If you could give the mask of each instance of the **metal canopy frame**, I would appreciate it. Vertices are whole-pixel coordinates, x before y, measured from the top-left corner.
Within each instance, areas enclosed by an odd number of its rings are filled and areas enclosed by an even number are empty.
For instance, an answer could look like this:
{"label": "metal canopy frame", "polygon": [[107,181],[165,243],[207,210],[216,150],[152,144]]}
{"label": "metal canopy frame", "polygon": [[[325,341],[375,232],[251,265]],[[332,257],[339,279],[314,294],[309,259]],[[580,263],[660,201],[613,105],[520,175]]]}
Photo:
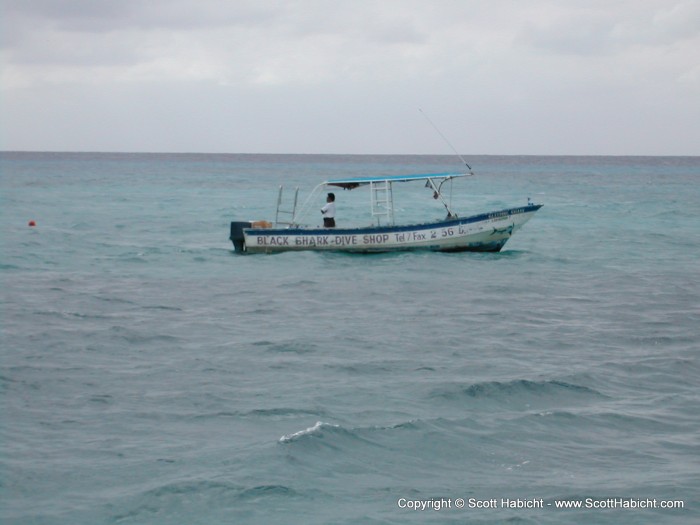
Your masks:
{"label": "metal canopy frame", "polygon": [[[433,189],[435,198],[440,200],[446,209],[448,218],[456,218],[457,216],[445,200],[441,192],[442,186],[446,181],[461,177],[471,176],[471,173],[437,173],[433,174],[353,178],[328,180],[317,185],[308,196],[297,212],[298,187],[295,192],[292,210],[281,210],[283,190],[283,185],[279,189],[276,216],[276,226],[285,225],[290,228],[299,227],[302,219],[308,212],[320,193],[329,186],[336,186],[349,190],[368,185],[370,189],[370,203],[372,216],[380,226],[383,218],[389,226],[394,224],[393,190],[392,186],[393,182],[406,182],[420,180],[426,180],[426,186]],[[291,221],[279,222],[279,214],[286,214],[291,215]]]}

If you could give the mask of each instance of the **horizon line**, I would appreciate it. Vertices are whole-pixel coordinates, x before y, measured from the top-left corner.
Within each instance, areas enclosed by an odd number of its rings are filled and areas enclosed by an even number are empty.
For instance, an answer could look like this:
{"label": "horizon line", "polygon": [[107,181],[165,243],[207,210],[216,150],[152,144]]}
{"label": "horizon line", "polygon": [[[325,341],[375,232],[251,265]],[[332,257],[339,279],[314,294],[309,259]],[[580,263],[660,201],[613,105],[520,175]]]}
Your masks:
{"label": "horizon line", "polygon": [[[85,154],[108,155],[225,155],[252,156],[256,155],[279,156],[388,156],[433,157],[455,157],[455,154],[445,153],[301,153],[297,152],[291,153],[281,152],[199,152],[193,151],[189,152],[177,151],[133,151],[79,150],[0,150],[0,154]],[[641,158],[664,157],[700,157],[700,154],[573,154],[562,153],[552,154],[511,153],[461,153],[465,157],[637,157]]]}

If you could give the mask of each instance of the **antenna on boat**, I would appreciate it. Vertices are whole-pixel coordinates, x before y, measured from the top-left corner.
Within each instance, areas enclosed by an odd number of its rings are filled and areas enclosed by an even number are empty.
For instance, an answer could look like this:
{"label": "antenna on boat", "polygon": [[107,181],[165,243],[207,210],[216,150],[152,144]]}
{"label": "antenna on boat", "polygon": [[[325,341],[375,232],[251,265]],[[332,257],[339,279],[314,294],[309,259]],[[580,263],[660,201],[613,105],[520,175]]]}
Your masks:
{"label": "antenna on boat", "polygon": [[470,174],[473,175],[472,169],[462,156],[458,152],[452,144],[439,129],[433,122],[423,111],[421,108],[418,108],[421,113],[425,118],[432,126],[435,130],[449,146],[452,150],[457,156],[465,165],[469,170]]}

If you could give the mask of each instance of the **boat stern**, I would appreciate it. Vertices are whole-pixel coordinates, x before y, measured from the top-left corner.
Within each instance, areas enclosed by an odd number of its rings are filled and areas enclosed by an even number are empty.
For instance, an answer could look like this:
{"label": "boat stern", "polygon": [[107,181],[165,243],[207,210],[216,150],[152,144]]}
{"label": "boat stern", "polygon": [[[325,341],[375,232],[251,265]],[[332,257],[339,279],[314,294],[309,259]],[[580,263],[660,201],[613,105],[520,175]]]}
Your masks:
{"label": "boat stern", "polygon": [[235,251],[239,253],[244,253],[246,250],[244,233],[243,232],[244,229],[252,227],[252,223],[247,221],[236,221],[230,223],[230,235],[229,239],[232,241]]}
{"label": "boat stern", "polygon": [[233,243],[235,251],[239,253],[244,253],[248,251],[247,248],[244,230],[249,229],[267,229],[272,228],[272,223],[264,220],[257,221],[239,221],[231,222],[230,227],[230,236],[229,238]]}

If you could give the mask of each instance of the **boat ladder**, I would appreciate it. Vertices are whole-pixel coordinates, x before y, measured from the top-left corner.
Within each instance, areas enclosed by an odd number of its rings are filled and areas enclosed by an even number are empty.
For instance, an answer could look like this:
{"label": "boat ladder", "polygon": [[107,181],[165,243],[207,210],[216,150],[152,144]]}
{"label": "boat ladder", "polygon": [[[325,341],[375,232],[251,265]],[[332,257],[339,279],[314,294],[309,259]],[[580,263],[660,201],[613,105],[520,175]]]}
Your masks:
{"label": "boat ladder", "polygon": [[[299,188],[297,187],[295,190],[293,202],[293,206],[291,210],[287,210],[281,209],[283,197],[283,186],[280,184],[275,218],[275,226],[284,225],[291,226],[295,224],[296,212],[298,197]],[[280,221],[280,214],[290,216],[290,219],[287,221]]]}
{"label": "boat ladder", "polygon": [[370,183],[371,206],[372,216],[377,218],[377,225],[381,225],[381,220],[383,216],[386,220],[387,224],[391,225],[394,221],[393,206],[393,196],[391,182],[387,181],[376,181]]}

